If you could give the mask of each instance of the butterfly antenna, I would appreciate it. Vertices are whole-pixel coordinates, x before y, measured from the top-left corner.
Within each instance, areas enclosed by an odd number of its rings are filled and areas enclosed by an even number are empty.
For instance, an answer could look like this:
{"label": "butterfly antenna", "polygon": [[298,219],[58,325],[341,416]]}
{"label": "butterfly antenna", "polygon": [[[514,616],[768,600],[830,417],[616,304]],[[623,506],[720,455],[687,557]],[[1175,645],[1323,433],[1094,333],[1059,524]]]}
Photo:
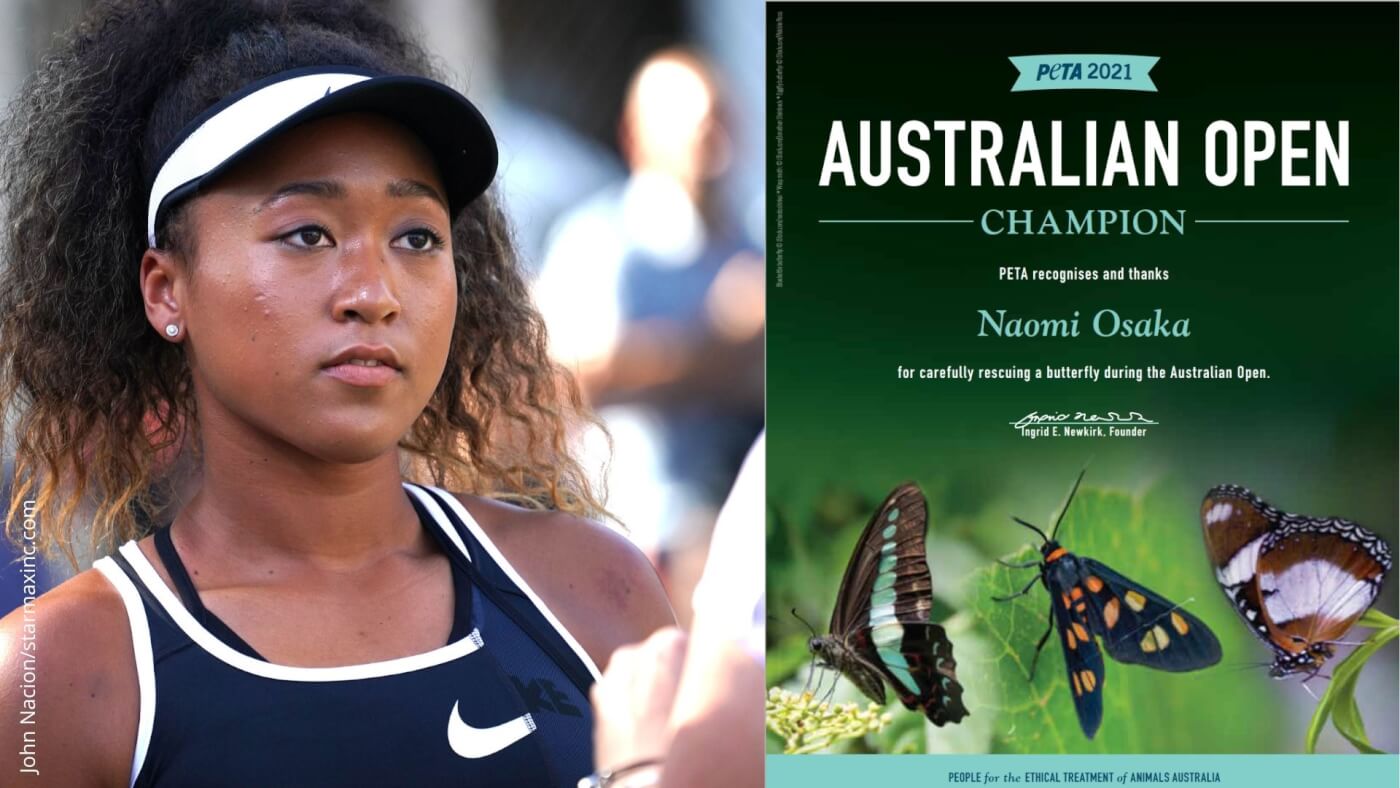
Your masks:
{"label": "butterfly antenna", "polygon": [[817,637],[817,633],[810,623],[801,617],[794,606],[790,612],[811,631],[813,637]]}
{"label": "butterfly antenna", "polygon": [[1057,518],[1051,533],[1050,540],[1053,540],[1064,517],[1069,508],[1071,503],[1084,476],[1087,471],[1087,463],[1078,476],[1070,492],[1068,497]]}
{"label": "butterfly antenna", "polygon": [[1013,516],[1011,519],[1015,522],[1034,531],[1042,537],[1042,539],[1048,542],[1050,539],[1043,531],[1034,525],[1018,517]]}

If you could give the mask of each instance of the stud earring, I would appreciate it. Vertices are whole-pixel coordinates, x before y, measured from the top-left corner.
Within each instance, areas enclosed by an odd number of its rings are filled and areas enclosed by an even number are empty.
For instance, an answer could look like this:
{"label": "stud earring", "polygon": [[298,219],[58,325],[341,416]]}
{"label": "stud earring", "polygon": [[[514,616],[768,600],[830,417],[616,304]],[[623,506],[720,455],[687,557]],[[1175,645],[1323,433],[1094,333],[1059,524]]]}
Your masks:
{"label": "stud earring", "polygon": [[175,324],[171,323],[165,327],[165,332],[168,337],[174,337],[178,335],[181,329]]}

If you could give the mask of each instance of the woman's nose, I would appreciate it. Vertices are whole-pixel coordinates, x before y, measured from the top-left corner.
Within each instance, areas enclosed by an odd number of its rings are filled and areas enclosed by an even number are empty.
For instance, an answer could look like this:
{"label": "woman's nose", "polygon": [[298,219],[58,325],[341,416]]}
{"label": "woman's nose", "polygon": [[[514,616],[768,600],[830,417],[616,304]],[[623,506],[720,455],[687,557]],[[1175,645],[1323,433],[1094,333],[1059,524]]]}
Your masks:
{"label": "woman's nose", "polygon": [[338,274],[339,284],[335,298],[334,315],[337,320],[360,320],[367,323],[375,323],[389,320],[399,313],[401,307],[397,296],[393,268],[380,244],[372,242],[356,242],[342,246],[342,258]]}

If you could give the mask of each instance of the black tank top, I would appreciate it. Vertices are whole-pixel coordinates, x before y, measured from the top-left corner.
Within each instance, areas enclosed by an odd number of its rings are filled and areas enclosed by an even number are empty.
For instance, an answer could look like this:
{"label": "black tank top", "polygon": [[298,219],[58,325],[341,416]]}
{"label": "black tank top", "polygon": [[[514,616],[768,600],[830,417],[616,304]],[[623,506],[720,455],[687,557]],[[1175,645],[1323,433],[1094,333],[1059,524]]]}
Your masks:
{"label": "black tank top", "polygon": [[436,488],[404,483],[419,518],[451,560],[456,603],[450,642],[429,652],[382,662],[327,668],[289,667],[268,662],[204,607],[164,528],[154,540],[180,597],[166,586],[134,541],[94,564],[121,593],[131,625],[141,699],[131,786],[534,786],[571,786],[591,771],[592,719],[587,692],[598,674],[595,664],[505,560],[456,498]]}

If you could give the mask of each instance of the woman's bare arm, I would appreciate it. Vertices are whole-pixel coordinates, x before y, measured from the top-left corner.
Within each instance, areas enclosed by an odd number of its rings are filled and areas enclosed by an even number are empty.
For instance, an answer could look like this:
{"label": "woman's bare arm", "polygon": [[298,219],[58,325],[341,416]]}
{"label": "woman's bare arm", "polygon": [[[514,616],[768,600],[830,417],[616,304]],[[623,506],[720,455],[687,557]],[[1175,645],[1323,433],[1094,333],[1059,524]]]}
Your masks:
{"label": "woman's bare arm", "polygon": [[647,558],[621,534],[597,523],[563,513],[530,511],[499,502],[459,494],[459,498],[512,565],[602,670],[617,647],[643,640],[653,631],[676,622],[661,582]]}
{"label": "woman's bare arm", "polygon": [[0,620],[0,785],[125,787],[129,782],[140,703],[128,617],[120,597],[101,573],[89,569],[36,599],[31,608],[20,607]]}

